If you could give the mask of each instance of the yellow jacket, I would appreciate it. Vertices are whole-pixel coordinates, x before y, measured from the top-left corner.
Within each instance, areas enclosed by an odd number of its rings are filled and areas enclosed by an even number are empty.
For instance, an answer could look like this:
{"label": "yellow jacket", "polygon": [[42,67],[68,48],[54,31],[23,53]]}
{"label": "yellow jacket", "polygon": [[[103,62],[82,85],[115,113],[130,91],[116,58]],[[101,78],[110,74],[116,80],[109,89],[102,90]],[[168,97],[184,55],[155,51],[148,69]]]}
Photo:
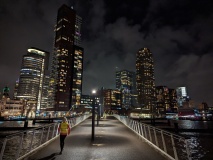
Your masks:
{"label": "yellow jacket", "polygon": [[59,129],[60,135],[68,135],[70,132],[70,127],[68,123],[66,122],[62,122],[60,125],[58,131]]}

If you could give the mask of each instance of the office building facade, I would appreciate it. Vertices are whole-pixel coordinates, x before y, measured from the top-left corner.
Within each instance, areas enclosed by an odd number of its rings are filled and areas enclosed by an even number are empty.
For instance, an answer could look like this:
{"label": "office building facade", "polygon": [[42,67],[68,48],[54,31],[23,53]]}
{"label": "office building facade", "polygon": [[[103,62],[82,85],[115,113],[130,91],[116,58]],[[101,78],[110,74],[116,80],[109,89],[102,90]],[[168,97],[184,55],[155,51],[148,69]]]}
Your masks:
{"label": "office building facade", "polygon": [[121,100],[122,108],[129,109],[133,106],[133,102],[134,98],[132,98],[132,96],[135,92],[135,73],[127,70],[122,70],[120,71],[116,71],[116,89],[120,90],[121,92]]}
{"label": "office building facade", "polygon": [[68,111],[74,105],[80,105],[80,98],[82,93],[83,61],[83,55],[84,51],[81,45],[81,25],[82,21],[80,17],[76,13],[76,11],[66,5],[62,5],[58,10],[57,21],[55,28],[55,32],[54,53],[51,78],[52,88],[52,93],[54,97],[54,107],[54,111]]}
{"label": "office building facade", "polygon": [[177,98],[177,103],[179,108],[183,107],[185,102],[188,102],[189,100],[189,96],[187,95],[187,91],[186,87],[178,87],[176,88]]}
{"label": "office building facade", "polygon": [[44,51],[40,49],[31,47],[33,48],[28,49],[28,53],[27,54],[23,56],[21,68],[19,81],[17,87],[17,94],[15,98],[33,102],[35,105],[35,110],[39,112],[41,109],[42,99],[43,89],[45,77],[45,73],[48,69],[49,56],[49,52]]}
{"label": "office building facade", "polygon": [[139,105],[141,108],[142,109],[153,111],[155,104],[156,100],[155,93],[155,87],[154,68],[153,58],[152,54],[148,48],[143,48],[139,50],[136,55],[136,85],[138,97],[138,101]]}

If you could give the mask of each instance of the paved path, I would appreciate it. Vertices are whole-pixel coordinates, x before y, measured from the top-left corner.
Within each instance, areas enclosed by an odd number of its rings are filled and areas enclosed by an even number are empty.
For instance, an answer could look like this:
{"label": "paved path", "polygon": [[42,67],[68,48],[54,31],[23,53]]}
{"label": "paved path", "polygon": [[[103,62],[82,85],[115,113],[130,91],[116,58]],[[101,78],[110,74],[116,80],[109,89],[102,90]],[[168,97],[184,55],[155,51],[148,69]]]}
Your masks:
{"label": "paved path", "polygon": [[107,119],[101,120],[98,127],[97,127],[95,122],[95,137],[94,141],[91,141],[91,119],[87,119],[76,127],[72,128],[71,133],[65,140],[65,146],[62,155],[59,155],[60,148],[59,142],[59,138],[52,142],[48,145],[38,151],[33,155],[26,159],[31,160],[163,160],[167,159],[154,149],[148,144],[137,136],[137,135],[116,119],[113,117],[107,117]]}

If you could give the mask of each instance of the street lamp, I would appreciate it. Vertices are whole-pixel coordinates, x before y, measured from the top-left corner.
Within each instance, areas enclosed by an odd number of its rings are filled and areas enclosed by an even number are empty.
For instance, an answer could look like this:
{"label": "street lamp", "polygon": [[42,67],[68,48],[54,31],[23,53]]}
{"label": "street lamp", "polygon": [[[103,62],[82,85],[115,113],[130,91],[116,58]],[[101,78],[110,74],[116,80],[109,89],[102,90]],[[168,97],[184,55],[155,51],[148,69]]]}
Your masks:
{"label": "street lamp", "polygon": [[92,105],[92,135],[91,139],[94,140],[94,131],[95,133],[94,129],[95,125],[94,126],[95,116],[95,98],[96,90],[92,90],[92,100],[93,98]]}

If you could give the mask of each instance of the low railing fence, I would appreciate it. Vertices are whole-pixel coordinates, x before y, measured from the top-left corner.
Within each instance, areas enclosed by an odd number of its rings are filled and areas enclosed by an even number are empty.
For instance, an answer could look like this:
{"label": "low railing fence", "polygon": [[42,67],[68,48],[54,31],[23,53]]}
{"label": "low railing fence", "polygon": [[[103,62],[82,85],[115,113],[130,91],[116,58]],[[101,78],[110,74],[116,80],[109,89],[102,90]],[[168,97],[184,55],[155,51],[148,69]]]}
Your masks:
{"label": "low railing fence", "polygon": [[[36,128],[18,132],[5,137],[2,141],[2,143],[0,146],[0,160],[13,160],[22,159],[32,152],[39,148],[40,146],[45,145],[49,142],[56,138],[59,135],[58,130],[59,123],[53,123],[51,124],[45,125],[41,127]],[[69,125],[70,123],[71,128],[77,125],[92,115],[84,115],[82,116],[69,119],[68,120]]]}
{"label": "low railing fence", "polygon": [[189,141],[183,137],[180,136],[166,131],[149,125],[133,120],[125,116],[113,115],[124,124],[138,135],[152,146],[161,152],[170,159],[177,160],[192,160],[191,156],[189,144]]}

